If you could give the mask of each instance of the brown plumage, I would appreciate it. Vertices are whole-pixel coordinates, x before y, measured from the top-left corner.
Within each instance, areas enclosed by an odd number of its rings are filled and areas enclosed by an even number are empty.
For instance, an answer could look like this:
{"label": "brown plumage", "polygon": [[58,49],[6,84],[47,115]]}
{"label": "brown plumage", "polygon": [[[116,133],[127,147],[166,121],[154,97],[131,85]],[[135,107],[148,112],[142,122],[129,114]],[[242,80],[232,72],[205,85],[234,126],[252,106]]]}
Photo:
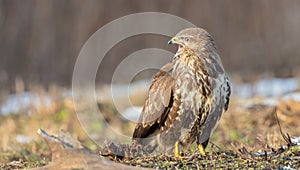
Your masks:
{"label": "brown plumage", "polygon": [[210,34],[203,29],[199,28],[191,28],[180,31],[169,43],[178,44],[178,50],[172,61],[164,66],[155,76],[150,87],[148,96],[139,119],[139,122],[136,127],[133,134],[133,139],[147,148],[151,152],[155,149],[161,152],[165,152],[172,151],[175,143],[178,142],[181,147],[186,148],[195,141],[204,148],[205,148],[214,129],[223,112],[227,110],[230,96],[230,85],[229,80],[224,70],[220,59],[216,49],[215,43]]}

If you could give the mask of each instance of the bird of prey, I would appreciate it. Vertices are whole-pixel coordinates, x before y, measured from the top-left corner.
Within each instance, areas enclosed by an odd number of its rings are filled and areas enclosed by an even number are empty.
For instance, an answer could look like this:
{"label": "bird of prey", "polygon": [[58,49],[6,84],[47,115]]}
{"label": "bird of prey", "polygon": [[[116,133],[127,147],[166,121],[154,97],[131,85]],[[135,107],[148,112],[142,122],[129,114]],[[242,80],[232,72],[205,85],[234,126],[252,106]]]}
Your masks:
{"label": "bird of prey", "polygon": [[209,33],[205,30],[201,28],[187,28],[176,34],[169,42],[169,44],[178,44],[178,50],[171,62],[162,67],[160,71],[154,76],[152,83],[138,122],[133,133],[133,140],[145,147],[151,152],[155,150],[167,152],[173,152],[176,157],[182,157],[179,149],[187,149],[189,145],[196,141],[201,154],[205,156],[205,149],[208,143],[209,139],[221,116],[228,108],[231,90],[229,78],[225,72],[221,61],[217,52],[215,42]]}

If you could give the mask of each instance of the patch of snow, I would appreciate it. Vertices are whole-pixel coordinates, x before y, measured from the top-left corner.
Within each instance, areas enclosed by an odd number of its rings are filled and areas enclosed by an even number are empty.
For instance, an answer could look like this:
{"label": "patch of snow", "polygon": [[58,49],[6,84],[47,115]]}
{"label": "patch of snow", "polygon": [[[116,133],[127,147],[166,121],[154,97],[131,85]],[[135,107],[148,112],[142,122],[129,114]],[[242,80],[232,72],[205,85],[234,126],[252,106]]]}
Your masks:
{"label": "patch of snow", "polygon": [[[244,98],[248,98],[256,96],[261,97],[278,97],[296,90],[299,88],[299,83],[297,79],[293,78],[270,78],[268,79],[262,79],[253,84],[247,83],[239,85],[233,85],[233,94],[237,96],[238,97]],[[300,102],[300,96],[296,97],[298,98]]]}
{"label": "patch of snow", "polygon": [[100,102],[111,101],[113,97],[114,98],[124,98],[124,97],[128,98],[128,96],[132,95],[146,91],[147,92],[151,84],[151,80],[140,80],[129,84],[115,84],[107,85],[100,87],[97,91],[96,89],[97,95],[97,100]]}
{"label": "patch of snow", "polygon": [[43,106],[49,107],[51,105],[52,101],[50,97],[48,96],[43,96],[36,93],[28,92],[23,92],[25,93],[17,94],[13,94],[9,95],[7,99],[0,107],[0,113],[4,115],[6,115],[12,113],[16,113],[23,110],[28,110],[32,106],[38,107]]}
{"label": "patch of snow", "polygon": [[295,93],[291,93],[283,96],[282,100],[286,100],[285,101],[289,100],[293,100],[299,102],[300,102],[300,92],[293,92]]}
{"label": "patch of snow", "polygon": [[291,140],[292,143],[300,146],[300,136],[298,137],[292,137]]}
{"label": "patch of snow", "polygon": [[287,170],[297,170],[295,169],[290,167],[290,165],[286,166],[283,167],[278,169]]}
{"label": "patch of snow", "polygon": [[244,98],[249,98],[253,96],[253,85],[249,83],[245,83],[241,85],[234,85],[234,83],[232,87],[233,89],[233,94],[239,97]]}
{"label": "patch of snow", "polygon": [[130,120],[136,122],[138,122],[138,120],[142,110],[142,107],[130,107],[128,108],[123,112],[121,114],[125,120]]}
{"label": "patch of snow", "polygon": [[267,106],[277,106],[279,102],[276,98],[267,98],[263,100],[262,103],[263,104]]}
{"label": "patch of snow", "polygon": [[27,136],[21,135],[17,135],[16,137],[16,141],[19,143],[30,143],[32,140],[32,138]]}
{"label": "patch of snow", "polygon": [[264,151],[259,151],[254,154],[257,156],[265,156],[265,154],[269,155],[274,154],[274,152],[270,152],[270,151],[265,153]]}
{"label": "patch of snow", "polygon": [[273,78],[271,79],[263,79],[259,81],[255,84],[254,89],[257,94],[265,97],[274,96],[278,96],[283,95],[289,92],[295,91],[298,87],[298,81],[294,78]]}

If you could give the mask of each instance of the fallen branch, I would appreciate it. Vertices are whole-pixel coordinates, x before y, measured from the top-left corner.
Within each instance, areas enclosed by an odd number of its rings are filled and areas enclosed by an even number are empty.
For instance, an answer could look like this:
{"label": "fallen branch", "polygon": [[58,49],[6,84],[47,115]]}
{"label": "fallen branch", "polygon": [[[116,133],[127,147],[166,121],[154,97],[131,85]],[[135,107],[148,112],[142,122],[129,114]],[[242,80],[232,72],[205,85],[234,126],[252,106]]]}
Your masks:
{"label": "fallen branch", "polygon": [[68,132],[61,130],[57,136],[53,135],[50,135],[45,131],[39,128],[38,133],[45,141],[49,147],[52,153],[52,161],[49,165],[42,167],[34,168],[39,170],[46,169],[115,169],[119,170],[124,169],[145,169],[145,168],[130,166],[122,164],[117,163],[106,159],[100,156],[93,152],[83,145],[77,140],[71,137],[71,136]]}

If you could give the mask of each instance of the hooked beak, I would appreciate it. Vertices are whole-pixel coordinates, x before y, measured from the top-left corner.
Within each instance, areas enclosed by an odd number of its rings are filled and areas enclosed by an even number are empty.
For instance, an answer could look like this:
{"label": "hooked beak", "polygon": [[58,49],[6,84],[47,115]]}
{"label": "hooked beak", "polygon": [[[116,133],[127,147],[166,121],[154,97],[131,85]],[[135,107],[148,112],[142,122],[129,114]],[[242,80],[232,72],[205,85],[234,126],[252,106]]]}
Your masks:
{"label": "hooked beak", "polygon": [[178,41],[177,37],[173,37],[172,39],[168,41],[168,44],[178,44],[178,49],[175,55],[176,56],[177,56],[182,53],[183,49],[184,49],[184,45],[179,41]]}
{"label": "hooked beak", "polygon": [[168,41],[168,44],[175,44],[177,42],[177,38],[175,37],[172,38],[172,39]]}

